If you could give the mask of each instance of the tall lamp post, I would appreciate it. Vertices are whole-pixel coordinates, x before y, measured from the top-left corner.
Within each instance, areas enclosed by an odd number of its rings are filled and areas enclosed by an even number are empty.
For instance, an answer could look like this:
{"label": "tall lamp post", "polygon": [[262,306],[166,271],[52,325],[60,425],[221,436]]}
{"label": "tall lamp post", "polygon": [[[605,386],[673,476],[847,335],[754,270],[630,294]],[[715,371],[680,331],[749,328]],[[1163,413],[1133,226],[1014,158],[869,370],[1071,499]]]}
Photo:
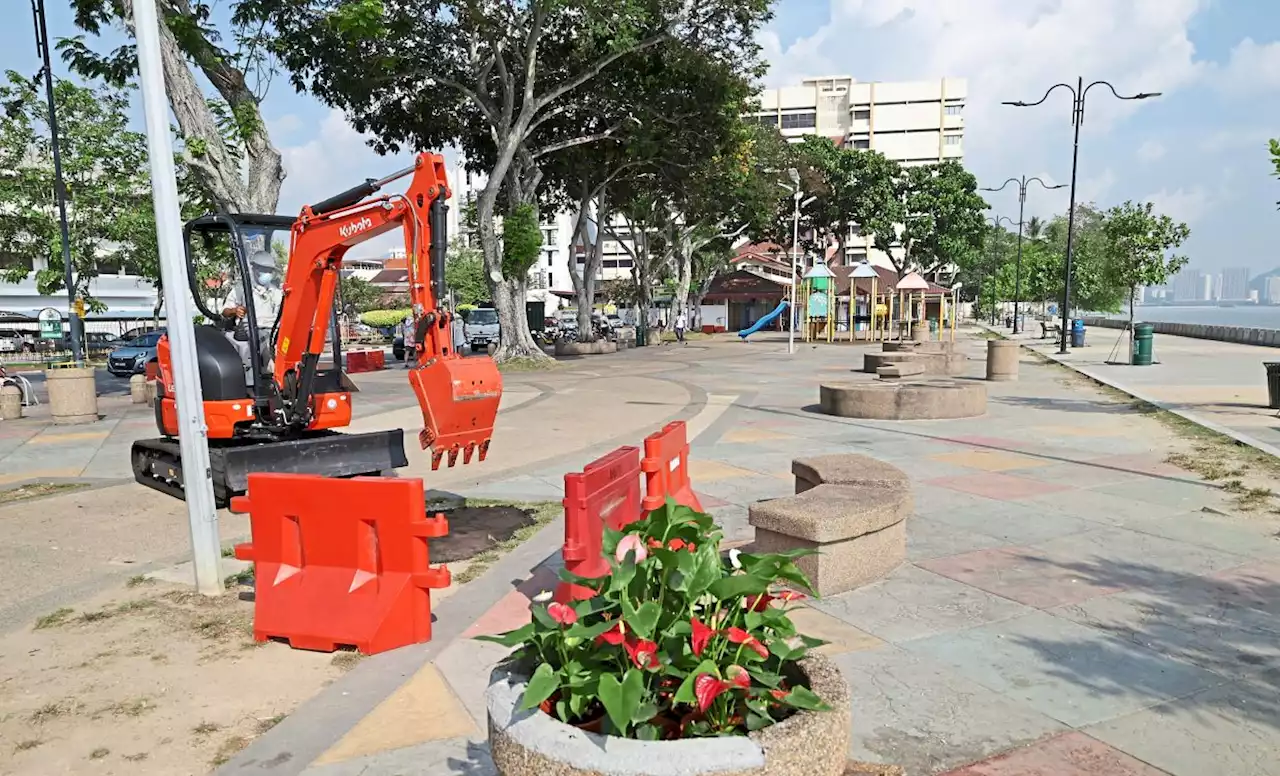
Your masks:
{"label": "tall lamp post", "polygon": [[814,201],[817,197],[803,198],[803,192],[800,186],[800,178],[798,170],[790,167],[787,172],[791,182],[790,186],[780,183],[783,188],[791,192],[794,205],[793,214],[793,240],[791,248],[791,276],[790,297],[788,313],[788,354],[794,354],[795,329],[797,324],[796,309],[796,289],[799,272],[798,266],[799,252],[798,234],[799,228],[800,211],[806,206]]}
{"label": "tall lamp post", "polygon": [[47,32],[44,0],[31,0],[36,36],[37,50],[42,62],[41,73],[43,77],[49,114],[49,126],[51,138],[51,147],[55,178],[55,194],[59,215],[61,250],[64,267],[64,282],[68,297],[68,327],[73,360],[79,364],[84,354],[81,349],[81,323],[78,314],[70,249],[70,242],[66,208],[66,192],[61,161],[59,133],[55,107],[54,88]]}
{"label": "tall lamp post", "polygon": [[[993,303],[991,311],[991,321],[993,326],[997,323],[996,304],[996,298],[998,291],[998,287],[995,282],[995,275],[999,269],[993,269],[991,286],[993,294]],[[998,230],[1002,221],[1009,223],[1011,226],[1015,224],[1011,219],[1005,216],[994,215],[989,218],[994,231]],[[991,254],[996,254],[998,246],[997,239],[994,238],[994,232],[993,230],[992,249]]]}
{"label": "tall lamp post", "polygon": [[1012,331],[1013,335],[1019,333],[1020,313],[1020,284],[1025,202],[1028,184],[1032,182],[1037,182],[1047,190],[1066,188],[1065,184],[1049,185],[1037,176],[1029,178],[1024,175],[1019,178],[1008,178],[999,188],[982,188],[983,191],[996,192],[1001,191],[1011,183],[1017,183],[1019,194],[1019,207],[1017,253],[1015,272],[1014,318]]}
{"label": "tall lamp post", "polygon": [[1074,126],[1073,151],[1065,267],[1061,322],[1060,354],[1067,354],[1070,292],[1073,256],[1073,240],[1080,127],[1083,122],[1087,94],[1094,87],[1100,85],[1106,86],[1116,98],[1123,100],[1139,100],[1159,96],[1161,92],[1143,92],[1130,96],[1120,95],[1110,82],[1098,80],[1085,87],[1082,77],[1078,77],[1075,87],[1065,82],[1051,86],[1039,100],[1029,103],[1022,101],[1005,101],[1001,104],[1019,107],[1033,107],[1042,104],[1055,89],[1063,88],[1072,94],[1072,122]]}

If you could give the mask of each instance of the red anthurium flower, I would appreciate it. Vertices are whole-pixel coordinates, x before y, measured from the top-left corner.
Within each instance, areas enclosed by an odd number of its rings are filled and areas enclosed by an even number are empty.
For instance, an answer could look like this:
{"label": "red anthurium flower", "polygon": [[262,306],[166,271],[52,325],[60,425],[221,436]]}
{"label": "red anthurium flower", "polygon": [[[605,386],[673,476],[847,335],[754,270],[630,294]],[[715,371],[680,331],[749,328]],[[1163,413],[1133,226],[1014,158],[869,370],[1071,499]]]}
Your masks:
{"label": "red anthurium flower", "polygon": [[715,634],[714,630],[695,619],[691,619],[690,622],[692,627],[691,648],[695,656],[700,656],[711,638]]}
{"label": "red anthurium flower", "polygon": [[661,667],[657,655],[657,644],[647,640],[630,640],[624,643],[624,649],[637,667],[642,669],[653,670]]}
{"label": "red anthurium flower", "polygon": [[710,674],[703,673],[696,677],[694,686],[695,694],[700,711],[704,713],[708,710],[717,697],[729,689],[732,685],[728,682],[723,681]]}
{"label": "red anthurium flower", "polygon": [[615,646],[623,644],[625,639],[625,625],[623,621],[618,621],[612,628],[596,637],[596,644],[607,644]]}
{"label": "red anthurium flower", "polygon": [[767,594],[761,594],[744,599],[745,604],[748,609],[754,612],[760,612],[766,610],[775,597]]}
{"label": "red anthurium flower", "polygon": [[655,538],[648,538],[647,543],[648,547],[652,549],[656,549],[663,547],[661,541]]}
{"label": "red anthurium flower", "polygon": [[685,548],[686,542],[682,539],[677,537],[670,540],[667,545],[668,550],[677,551]]}
{"label": "red anthurium flower", "polygon": [[735,627],[731,627],[724,632],[731,643],[744,645],[751,649],[763,658],[767,658],[769,654],[767,647],[755,637],[743,629]]}
{"label": "red anthurium flower", "polygon": [[769,692],[773,698],[780,701],[785,699],[789,693],[787,690],[781,689],[774,689]]}
{"label": "red anthurium flower", "polygon": [[798,592],[787,590],[785,590],[778,593],[775,598],[789,603],[806,599],[807,596]]}
{"label": "red anthurium flower", "polygon": [[554,621],[565,627],[573,625],[577,621],[578,617],[575,611],[568,605],[558,602],[554,602],[548,605],[548,613]]}
{"label": "red anthurium flower", "polygon": [[731,664],[726,670],[726,675],[728,676],[730,684],[741,689],[749,689],[751,682],[750,676],[746,669],[739,665]]}

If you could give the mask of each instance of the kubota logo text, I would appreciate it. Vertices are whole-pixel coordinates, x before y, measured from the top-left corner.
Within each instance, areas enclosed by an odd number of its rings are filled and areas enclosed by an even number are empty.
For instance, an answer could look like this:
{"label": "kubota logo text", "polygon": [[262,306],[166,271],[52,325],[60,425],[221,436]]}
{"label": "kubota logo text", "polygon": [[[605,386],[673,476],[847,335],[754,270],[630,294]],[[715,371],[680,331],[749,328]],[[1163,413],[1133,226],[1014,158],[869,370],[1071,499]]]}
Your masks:
{"label": "kubota logo text", "polygon": [[343,238],[347,238],[364,231],[372,227],[373,223],[372,219],[366,216],[358,220],[345,224],[339,228],[339,233]]}

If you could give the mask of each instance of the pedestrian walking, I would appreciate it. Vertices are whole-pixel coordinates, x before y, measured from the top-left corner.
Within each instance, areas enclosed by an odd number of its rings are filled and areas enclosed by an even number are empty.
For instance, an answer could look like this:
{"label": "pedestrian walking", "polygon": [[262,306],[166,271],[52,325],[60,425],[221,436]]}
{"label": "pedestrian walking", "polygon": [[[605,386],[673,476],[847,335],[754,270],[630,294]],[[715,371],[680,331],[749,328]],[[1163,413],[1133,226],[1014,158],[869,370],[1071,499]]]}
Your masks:
{"label": "pedestrian walking", "polygon": [[677,341],[683,344],[687,344],[685,337],[685,331],[687,327],[688,320],[685,312],[682,309],[677,316],[675,322],[675,332]]}

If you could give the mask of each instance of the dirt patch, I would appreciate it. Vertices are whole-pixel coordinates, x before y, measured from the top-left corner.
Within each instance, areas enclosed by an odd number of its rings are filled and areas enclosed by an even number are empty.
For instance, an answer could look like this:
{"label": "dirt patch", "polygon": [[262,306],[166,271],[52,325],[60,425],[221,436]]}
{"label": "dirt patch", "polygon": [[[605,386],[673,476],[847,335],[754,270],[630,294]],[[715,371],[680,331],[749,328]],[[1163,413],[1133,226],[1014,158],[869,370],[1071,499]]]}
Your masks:
{"label": "dirt patch", "polygon": [[0,505],[60,493],[82,489],[89,486],[83,483],[34,483],[0,491]]}
{"label": "dirt patch", "polygon": [[433,563],[452,563],[470,559],[494,546],[510,539],[520,529],[535,524],[536,520],[531,512],[515,506],[475,506],[470,501],[467,506],[445,512],[449,523],[449,532],[447,536],[430,540],[430,556]]}
{"label": "dirt patch", "polygon": [[9,634],[0,645],[0,759],[7,763],[0,771],[15,774],[204,774],[232,756],[349,668],[330,654],[299,651],[282,644],[257,644],[251,634],[253,604],[234,591],[214,600],[163,582],[134,585],[46,615],[26,629]]}
{"label": "dirt patch", "polygon": [[[450,526],[450,536],[430,541],[432,562],[456,562],[453,572],[453,589],[478,577],[495,561],[531,537],[546,524],[562,514],[562,505],[555,502],[503,502],[480,499],[467,499],[465,506],[446,512]],[[443,553],[450,553],[448,542],[457,534],[459,538],[452,561],[445,561]]]}

